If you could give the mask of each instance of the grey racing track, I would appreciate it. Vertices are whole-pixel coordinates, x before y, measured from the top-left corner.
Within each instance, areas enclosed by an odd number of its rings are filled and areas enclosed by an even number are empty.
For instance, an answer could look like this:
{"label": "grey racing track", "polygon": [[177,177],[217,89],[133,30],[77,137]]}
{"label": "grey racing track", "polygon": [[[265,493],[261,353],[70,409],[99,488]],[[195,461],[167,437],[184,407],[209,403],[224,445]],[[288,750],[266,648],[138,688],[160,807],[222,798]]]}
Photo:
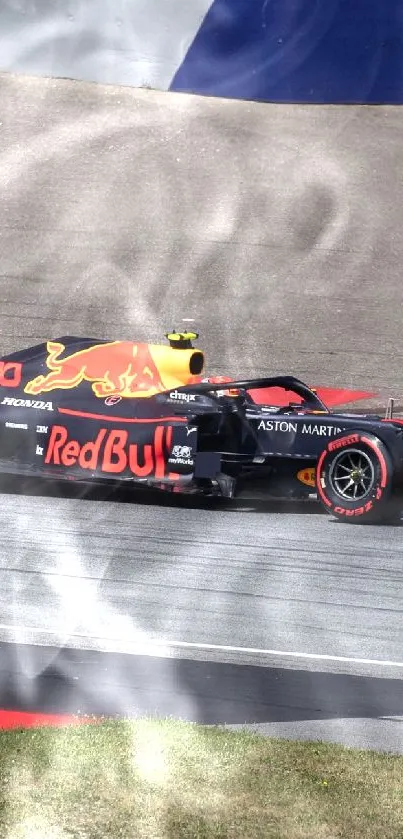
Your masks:
{"label": "grey racing track", "polygon": [[[321,513],[315,502],[286,508],[279,503],[230,506],[191,499],[179,502],[153,495],[111,495],[101,490],[78,498],[72,488],[62,496],[59,487],[26,485],[22,497],[13,483],[5,488],[1,508],[0,662],[2,707],[53,712],[171,715],[208,724],[247,725],[276,736],[328,739],[350,745],[403,752],[403,723],[402,528],[356,527],[337,523]],[[364,661],[336,661],[336,657],[359,660]]]}
{"label": "grey racing track", "polygon": [[[76,83],[1,75],[0,80],[0,325],[1,355],[63,334],[155,341],[186,317],[195,318],[210,372],[244,376],[292,373],[314,384],[375,390],[401,398],[403,382],[402,321],[403,110],[391,107],[335,107],[262,105]],[[31,709],[161,712],[209,722],[259,725],[262,731],[289,736],[330,737],[350,743],[403,750],[403,667],[335,661],[334,657],[402,662],[402,528],[356,528],[334,524],[316,510],[209,509],[161,504],[55,496],[37,486],[19,494],[2,485],[0,500],[1,705]],[[183,642],[236,647],[234,651],[183,647]],[[246,653],[237,648],[273,649],[284,654]]]}

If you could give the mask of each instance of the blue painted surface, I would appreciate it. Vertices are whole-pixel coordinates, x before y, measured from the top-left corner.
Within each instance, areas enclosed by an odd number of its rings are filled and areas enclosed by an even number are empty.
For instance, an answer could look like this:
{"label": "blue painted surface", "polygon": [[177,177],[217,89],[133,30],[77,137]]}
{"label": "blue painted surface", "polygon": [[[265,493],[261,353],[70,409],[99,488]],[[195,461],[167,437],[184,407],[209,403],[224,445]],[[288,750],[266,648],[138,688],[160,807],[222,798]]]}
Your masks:
{"label": "blue painted surface", "polygon": [[173,78],[170,89],[224,97],[279,102],[338,103],[403,103],[403,0],[214,0],[184,60]]}

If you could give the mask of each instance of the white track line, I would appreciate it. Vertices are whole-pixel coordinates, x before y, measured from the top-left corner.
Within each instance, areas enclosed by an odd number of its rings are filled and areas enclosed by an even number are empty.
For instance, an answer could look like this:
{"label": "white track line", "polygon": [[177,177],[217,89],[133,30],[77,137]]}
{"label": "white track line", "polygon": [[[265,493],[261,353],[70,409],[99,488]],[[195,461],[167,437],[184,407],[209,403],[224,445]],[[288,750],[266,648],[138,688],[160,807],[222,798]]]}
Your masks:
{"label": "white track line", "polygon": [[[403,662],[396,661],[338,656],[334,656],[326,654],[319,654],[259,648],[180,641],[152,641],[144,643],[141,639],[138,644],[131,642],[130,647],[134,654],[143,655],[154,655],[156,651],[179,649],[209,650],[213,652],[234,653],[245,654],[266,657],[290,658],[321,661],[337,662],[385,667],[403,668]],[[21,625],[14,625],[0,624],[0,630],[6,631],[14,635],[25,634],[42,636],[49,636],[59,640],[64,633],[55,629],[51,630]],[[95,642],[103,641],[109,643],[120,642],[118,638],[103,638],[98,636],[70,633],[67,638],[76,639],[85,639]]]}
{"label": "white track line", "polygon": [[392,661],[338,656],[333,656],[325,654],[315,654],[290,651],[282,651],[267,649],[240,647],[219,645],[207,644],[201,644],[186,642],[172,642],[165,645],[187,648],[208,649],[213,651],[234,652],[245,653],[270,657],[270,656],[283,657],[292,657],[304,659],[321,660],[350,663],[384,666],[403,667],[403,662]]}

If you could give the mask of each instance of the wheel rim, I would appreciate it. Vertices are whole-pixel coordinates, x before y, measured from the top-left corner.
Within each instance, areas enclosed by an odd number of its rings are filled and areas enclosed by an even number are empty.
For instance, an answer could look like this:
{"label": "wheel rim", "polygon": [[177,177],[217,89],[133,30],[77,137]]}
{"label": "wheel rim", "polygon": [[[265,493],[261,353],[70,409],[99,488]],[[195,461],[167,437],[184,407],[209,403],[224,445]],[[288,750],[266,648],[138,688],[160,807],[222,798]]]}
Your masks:
{"label": "wheel rim", "polygon": [[334,492],[344,500],[353,501],[359,501],[366,497],[372,488],[374,483],[375,475],[374,466],[372,461],[368,454],[359,449],[350,449],[347,451],[340,452],[332,463],[329,475],[329,481]]}

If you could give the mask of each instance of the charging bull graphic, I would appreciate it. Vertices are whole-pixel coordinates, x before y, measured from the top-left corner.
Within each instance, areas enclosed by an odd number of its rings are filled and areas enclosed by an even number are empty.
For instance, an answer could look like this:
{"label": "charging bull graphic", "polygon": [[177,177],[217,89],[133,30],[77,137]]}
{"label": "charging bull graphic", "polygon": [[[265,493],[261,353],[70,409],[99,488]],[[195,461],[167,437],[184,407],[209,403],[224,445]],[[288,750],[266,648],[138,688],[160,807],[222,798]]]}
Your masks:
{"label": "charging bull graphic", "polygon": [[48,356],[46,362],[50,373],[46,375],[39,375],[27,383],[24,389],[26,393],[35,395],[58,389],[70,389],[78,387],[83,381],[91,382],[94,394],[98,397],[114,396],[129,397],[146,397],[183,384],[189,384],[195,379],[194,372],[203,366],[204,355],[199,351],[189,350],[176,350],[166,346],[120,341],[94,345],[61,358],[65,346],[59,342],[47,341]]}

